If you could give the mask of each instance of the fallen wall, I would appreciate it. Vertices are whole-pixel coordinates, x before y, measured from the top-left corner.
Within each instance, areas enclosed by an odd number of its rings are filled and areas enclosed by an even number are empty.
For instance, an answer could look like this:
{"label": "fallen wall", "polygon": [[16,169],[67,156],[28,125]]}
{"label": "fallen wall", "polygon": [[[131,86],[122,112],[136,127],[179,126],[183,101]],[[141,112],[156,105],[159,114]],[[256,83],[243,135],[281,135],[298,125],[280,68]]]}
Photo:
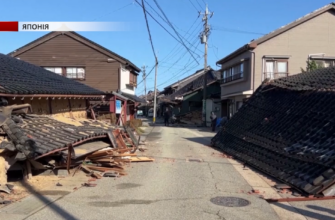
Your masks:
{"label": "fallen wall", "polygon": [[[264,172],[269,174],[303,192],[309,194],[321,194],[323,190],[329,187],[335,183],[335,113],[334,109],[335,103],[335,92],[330,91],[294,90],[277,87],[272,84],[264,87],[259,87],[255,93],[229,121],[224,130],[221,130],[212,140],[212,144],[229,154]],[[298,77],[294,77],[291,81],[296,82]]]}

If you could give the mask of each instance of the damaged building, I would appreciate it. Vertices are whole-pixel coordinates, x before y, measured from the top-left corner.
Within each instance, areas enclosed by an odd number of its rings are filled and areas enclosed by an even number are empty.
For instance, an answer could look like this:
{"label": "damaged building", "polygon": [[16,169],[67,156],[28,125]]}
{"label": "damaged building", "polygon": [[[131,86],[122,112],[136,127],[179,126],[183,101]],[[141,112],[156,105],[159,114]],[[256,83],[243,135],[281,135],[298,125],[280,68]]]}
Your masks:
{"label": "damaged building", "polygon": [[44,68],[57,74],[104,92],[105,96],[103,100],[88,100],[95,111],[95,115],[92,119],[96,118],[102,120],[107,120],[115,124],[121,118],[126,121],[134,118],[136,106],[145,101],[136,96],[135,92],[137,85],[137,79],[140,69],[128,59],[85,37],[75,32],[63,32],[53,31],[23,46],[8,54],[10,56]]}
{"label": "damaged building", "polygon": [[212,144],[245,163],[262,171],[291,186],[303,194],[321,196],[335,196],[335,190],[335,129],[334,113],[335,87],[335,67],[329,67],[274,80],[263,83],[234,116],[230,119],[226,125],[212,140]]}
{"label": "damaged building", "polygon": [[[203,91],[204,80],[205,74],[203,69],[202,69],[187,77],[165,88],[163,92],[161,92],[160,97],[160,103],[161,109],[170,109],[171,113],[176,115],[182,121],[180,122],[195,124],[202,124]],[[219,80],[220,74],[211,68],[209,66],[206,74],[207,80],[206,95],[207,93],[206,102],[206,117],[207,125],[210,126],[210,114],[213,110],[220,118],[220,85]]]}
{"label": "damaged building", "polygon": [[[12,169],[21,171],[24,178],[29,178],[35,169],[58,168],[64,168],[68,170],[72,167],[82,163],[82,160],[77,160],[101,149],[111,147],[115,150],[122,147],[121,151],[109,151],[105,155],[115,155],[121,152],[134,152],[138,146],[138,141],[132,132],[126,127],[119,128],[107,123],[86,119],[94,111],[90,108],[89,101],[101,101],[104,97],[105,93],[74,80],[59,75],[34,65],[6,55],[0,54],[0,142],[0,186],[4,186],[7,180],[6,173]],[[115,164],[111,162],[105,164],[112,169]],[[100,170],[104,168],[100,166]]]}

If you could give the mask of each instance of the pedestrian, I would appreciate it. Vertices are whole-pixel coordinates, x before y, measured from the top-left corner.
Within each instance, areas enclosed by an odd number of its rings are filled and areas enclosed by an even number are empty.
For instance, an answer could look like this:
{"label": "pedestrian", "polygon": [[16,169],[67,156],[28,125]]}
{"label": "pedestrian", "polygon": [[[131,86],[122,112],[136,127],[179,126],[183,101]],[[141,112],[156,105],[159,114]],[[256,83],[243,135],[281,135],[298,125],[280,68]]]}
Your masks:
{"label": "pedestrian", "polygon": [[212,130],[214,133],[215,129],[217,120],[217,117],[214,112],[211,112],[211,117],[210,115],[211,123]]}
{"label": "pedestrian", "polygon": [[170,117],[169,112],[167,108],[166,111],[164,113],[164,120],[165,126],[169,126],[169,115]]}

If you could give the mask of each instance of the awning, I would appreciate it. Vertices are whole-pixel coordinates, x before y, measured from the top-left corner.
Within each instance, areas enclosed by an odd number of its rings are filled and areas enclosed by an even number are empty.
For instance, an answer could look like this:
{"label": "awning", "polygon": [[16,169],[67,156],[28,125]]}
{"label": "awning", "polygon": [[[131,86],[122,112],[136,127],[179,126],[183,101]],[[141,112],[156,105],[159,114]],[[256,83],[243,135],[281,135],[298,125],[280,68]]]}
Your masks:
{"label": "awning", "polygon": [[128,99],[128,98],[124,96],[119,93],[115,92],[112,92],[112,94],[116,96],[117,97],[118,97],[123,100],[127,101]]}
{"label": "awning", "polygon": [[135,102],[141,103],[145,103],[147,102],[143,99],[138,97],[138,96],[122,92],[122,95]]}

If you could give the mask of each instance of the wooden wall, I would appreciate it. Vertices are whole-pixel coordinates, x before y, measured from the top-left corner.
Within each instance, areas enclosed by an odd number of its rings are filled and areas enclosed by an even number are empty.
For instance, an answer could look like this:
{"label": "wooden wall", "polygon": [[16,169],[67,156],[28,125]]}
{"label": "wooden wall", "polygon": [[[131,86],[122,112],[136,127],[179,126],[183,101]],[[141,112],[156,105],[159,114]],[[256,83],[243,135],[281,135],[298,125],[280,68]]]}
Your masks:
{"label": "wooden wall", "polygon": [[80,82],[105,92],[108,91],[115,91],[120,88],[119,85],[119,75],[120,63],[115,60],[109,63],[106,61],[109,57],[65,34],[63,35],[59,35],[15,57],[38,66],[49,67],[84,67],[86,76],[85,80],[80,80]]}
{"label": "wooden wall", "polygon": [[[8,103],[10,104],[8,105],[29,103],[32,107],[33,114],[37,114],[41,115],[48,114],[57,115],[70,116],[70,111],[72,111],[72,113],[73,117],[78,118],[86,118],[86,100],[84,99],[63,99],[65,98],[59,99],[57,98],[48,100],[45,98],[38,99],[34,98],[32,101],[30,98],[25,98],[24,100],[18,99],[12,100],[14,99],[8,98]],[[52,112],[50,113],[49,101],[50,103],[51,101]]]}

